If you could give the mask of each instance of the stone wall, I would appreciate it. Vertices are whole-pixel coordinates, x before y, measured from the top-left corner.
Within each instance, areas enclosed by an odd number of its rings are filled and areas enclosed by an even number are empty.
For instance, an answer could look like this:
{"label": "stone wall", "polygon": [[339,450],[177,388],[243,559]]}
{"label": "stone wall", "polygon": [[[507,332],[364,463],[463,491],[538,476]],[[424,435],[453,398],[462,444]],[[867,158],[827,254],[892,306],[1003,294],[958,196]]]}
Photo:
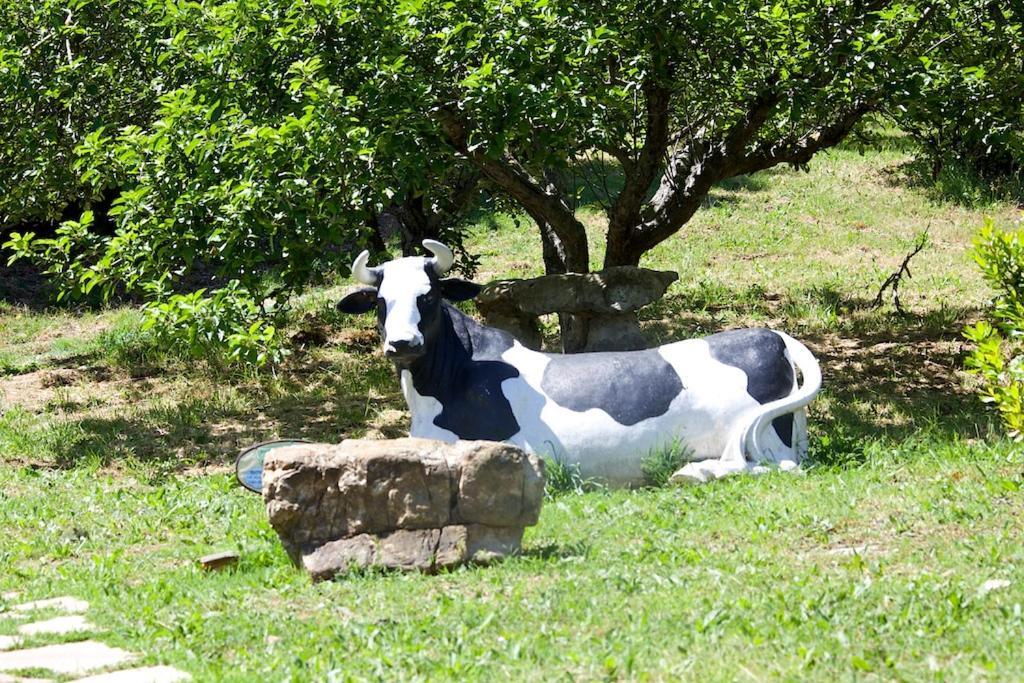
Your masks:
{"label": "stone wall", "polygon": [[392,440],[346,440],[339,444],[305,444],[276,449],[268,454],[263,469],[263,494],[270,520],[291,559],[320,581],[354,565],[430,571],[467,562],[486,562],[518,552],[524,528],[537,523],[543,496],[544,474],[542,461],[508,444],[483,441],[467,441],[450,444],[431,440],[409,438]]}

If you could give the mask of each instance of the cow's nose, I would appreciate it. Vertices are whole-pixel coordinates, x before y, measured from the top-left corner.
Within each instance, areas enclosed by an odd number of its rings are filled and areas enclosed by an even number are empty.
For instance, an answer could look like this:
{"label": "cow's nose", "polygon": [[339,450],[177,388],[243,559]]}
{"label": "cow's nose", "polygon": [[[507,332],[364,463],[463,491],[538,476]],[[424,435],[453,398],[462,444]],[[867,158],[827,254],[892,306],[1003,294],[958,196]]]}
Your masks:
{"label": "cow's nose", "polygon": [[397,362],[408,362],[414,360],[422,355],[423,347],[421,343],[408,340],[396,340],[385,343],[384,353],[386,357]]}

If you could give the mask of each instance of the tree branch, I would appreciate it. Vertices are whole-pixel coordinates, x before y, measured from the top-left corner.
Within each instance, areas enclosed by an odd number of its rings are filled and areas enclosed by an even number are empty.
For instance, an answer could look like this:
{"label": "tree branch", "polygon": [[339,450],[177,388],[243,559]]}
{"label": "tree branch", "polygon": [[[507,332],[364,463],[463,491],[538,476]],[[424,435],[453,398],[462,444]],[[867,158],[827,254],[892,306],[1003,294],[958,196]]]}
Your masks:
{"label": "tree branch", "polygon": [[853,106],[830,124],[818,127],[794,140],[786,141],[767,147],[763,145],[745,158],[734,175],[742,175],[769,168],[782,163],[797,165],[807,164],[817,152],[836,145],[844,139],[858,122],[872,109],[871,103],[865,101]]}
{"label": "tree branch", "polygon": [[484,176],[514,199],[538,222],[543,221],[554,233],[562,244],[566,258],[565,267],[572,272],[589,272],[589,254],[585,228],[576,218],[569,204],[558,191],[556,184],[548,182],[542,183],[530,175],[516,159],[507,154],[500,159],[489,156],[477,149],[470,149],[468,145],[467,123],[449,108],[441,107],[433,113],[447,141],[463,156],[481,171]]}

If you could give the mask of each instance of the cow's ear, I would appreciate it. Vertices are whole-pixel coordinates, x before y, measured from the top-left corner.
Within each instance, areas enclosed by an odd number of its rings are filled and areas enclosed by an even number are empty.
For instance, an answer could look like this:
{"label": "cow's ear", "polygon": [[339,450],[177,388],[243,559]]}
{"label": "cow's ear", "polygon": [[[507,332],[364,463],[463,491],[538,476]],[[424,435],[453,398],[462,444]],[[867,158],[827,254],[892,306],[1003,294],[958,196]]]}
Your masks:
{"label": "cow's ear", "polygon": [[450,301],[456,302],[469,300],[475,298],[483,288],[475,283],[455,278],[447,278],[439,281],[442,294],[444,298]]}
{"label": "cow's ear", "polygon": [[343,313],[354,314],[360,314],[368,312],[372,310],[376,307],[376,301],[378,297],[378,293],[375,288],[370,287],[359,289],[346,295],[336,306],[337,310]]}

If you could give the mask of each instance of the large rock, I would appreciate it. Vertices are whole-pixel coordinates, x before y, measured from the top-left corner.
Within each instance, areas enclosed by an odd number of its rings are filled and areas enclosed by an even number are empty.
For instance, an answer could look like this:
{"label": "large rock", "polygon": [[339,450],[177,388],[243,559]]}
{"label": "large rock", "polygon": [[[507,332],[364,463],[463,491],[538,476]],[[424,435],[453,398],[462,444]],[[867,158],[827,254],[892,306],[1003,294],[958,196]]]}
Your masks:
{"label": "large rock", "polygon": [[572,273],[549,275],[531,279],[495,281],[486,285],[476,299],[478,308],[488,324],[509,331],[527,347],[540,349],[541,339],[538,317],[552,313],[567,314],[577,318],[577,325],[585,326],[586,351],[627,350],[643,348],[647,345],[641,332],[635,311],[661,298],[667,289],[678,277],[678,273],[623,266],[586,274]]}
{"label": "large rock", "polygon": [[271,523],[293,561],[305,567],[315,579],[328,578],[352,565],[428,571],[472,561],[489,561],[518,551],[524,527],[537,522],[543,496],[544,474],[541,460],[513,446],[497,442],[467,441],[450,444],[431,440],[409,438],[393,440],[348,440],[338,444],[306,444],[277,449],[268,453],[263,472],[263,493]]}

